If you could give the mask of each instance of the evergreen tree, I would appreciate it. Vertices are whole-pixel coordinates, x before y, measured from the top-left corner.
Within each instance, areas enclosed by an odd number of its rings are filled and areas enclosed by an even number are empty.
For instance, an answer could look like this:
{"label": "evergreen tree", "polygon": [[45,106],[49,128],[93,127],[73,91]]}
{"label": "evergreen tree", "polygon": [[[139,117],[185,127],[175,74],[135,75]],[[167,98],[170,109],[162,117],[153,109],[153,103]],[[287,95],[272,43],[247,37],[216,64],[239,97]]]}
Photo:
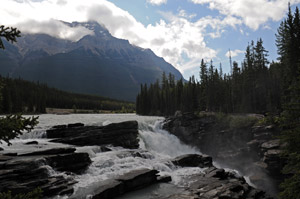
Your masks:
{"label": "evergreen tree", "polygon": [[287,17],[281,24],[278,30],[277,39],[278,52],[280,56],[281,66],[284,70],[281,70],[284,72],[283,89],[284,93],[283,102],[283,108],[284,110],[281,115],[281,123],[283,131],[281,137],[282,141],[286,144],[284,155],[288,158],[288,162],[282,172],[292,177],[287,178],[281,185],[282,191],[280,194],[280,198],[285,199],[300,198],[300,57],[299,59],[300,51],[300,26],[299,22],[300,20],[298,7],[297,6],[294,15],[292,14],[290,6]]}
{"label": "evergreen tree", "polygon": [[[4,141],[9,145],[11,145],[10,140],[15,138],[22,134],[23,134],[24,131],[31,131],[38,122],[37,120],[38,118],[39,117],[25,118],[20,115],[9,115],[11,116],[1,117],[0,120],[0,144],[2,139]],[[0,25],[0,48],[4,49],[4,46],[1,37],[4,37],[7,41],[16,42],[16,37],[20,37],[20,31],[19,31],[15,28],[7,28],[2,25],[1,27]],[[0,84],[0,90],[3,86],[2,84],[1,86],[2,80],[1,79]],[[2,101],[2,96],[0,91],[0,98]]]}

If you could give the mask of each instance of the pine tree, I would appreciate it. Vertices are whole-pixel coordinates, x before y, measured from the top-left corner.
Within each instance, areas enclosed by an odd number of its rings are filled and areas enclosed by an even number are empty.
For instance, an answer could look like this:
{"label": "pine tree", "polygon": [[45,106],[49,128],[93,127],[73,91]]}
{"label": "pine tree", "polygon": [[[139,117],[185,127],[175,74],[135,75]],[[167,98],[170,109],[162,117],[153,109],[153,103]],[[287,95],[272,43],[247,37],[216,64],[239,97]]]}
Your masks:
{"label": "pine tree", "polygon": [[[38,122],[37,121],[38,117],[26,118],[25,118],[20,115],[12,115],[0,118],[0,144],[2,139],[4,141],[9,145],[11,145],[10,140],[15,138],[24,133],[22,132],[25,131],[31,131]],[[16,42],[16,38],[20,36],[20,31],[15,28],[7,28],[2,25],[1,27],[0,25],[0,48],[4,49],[4,46],[1,37],[4,37],[7,41]],[[0,80],[0,88],[4,87],[2,86]],[[0,96],[2,96],[1,93],[0,91]],[[1,100],[3,98],[1,97],[0,97]]]}
{"label": "pine tree", "polygon": [[281,24],[278,30],[277,38],[276,42],[278,47],[278,52],[280,56],[281,63],[284,68],[284,83],[283,88],[284,92],[283,101],[283,108],[284,110],[281,115],[281,125],[283,130],[281,136],[282,142],[287,143],[283,154],[287,157],[288,161],[287,165],[283,168],[283,173],[290,175],[291,177],[286,179],[281,185],[282,191],[279,198],[286,199],[300,198],[300,60],[299,56],[300,52],[300,41],[299,43],[300,27],[299,22],[300,20],[298,6],[293,16],[289,5],[289,9],[287,17]]}
{"label": "pine tree", "polygon": [[0,28],[0,49],[5,49],[4,45],[2,41],[1,37],[5,38],[7,41],[16,42],[16,38],[19,37],[20,37],[21,32],[16,28],[10,27],[6,27],[3,25],[1,25]]}

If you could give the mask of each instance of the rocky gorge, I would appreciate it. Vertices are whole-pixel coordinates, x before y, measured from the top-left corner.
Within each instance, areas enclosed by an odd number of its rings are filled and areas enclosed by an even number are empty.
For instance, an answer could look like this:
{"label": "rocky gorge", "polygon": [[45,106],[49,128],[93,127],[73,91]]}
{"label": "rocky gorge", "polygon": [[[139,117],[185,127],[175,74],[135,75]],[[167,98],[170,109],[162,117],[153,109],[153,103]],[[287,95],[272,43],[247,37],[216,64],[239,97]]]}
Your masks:
{"label": "rocky gorge", "polygon": [[164,124],[163,128],[176,136],[182,141],[198,148],[200,151],[213,157],[214,161],[221,166],[224,167],[238,170],[242,176],[248,176],[250,180],[255,186],[265,190],[269,193],[275,196],[278,192],[278,188],[279,184],[285,177],[280,173],[286,161],[280,155],[283,145],[277,137],[279,134],[279,128],[274,125],[261,124],[257,121],[261,120],[265,117],[261,115],[240,115],[222,116],[212,113],[205,113],[199,116],[192,113],[177,113],[177,115],[167,118]]}
{"label": "rocky gorge", "polygon": [[[164,139],[160,136],[172,141],[173,145],[178,145],[177,138],[171,135],[156,125],[148,125],[135,121],[126,121],[102,126],[96,125],[86,125],[79,123],[64,125],[56,125],[48,129],[43,138],[29,141],[22,142],[22,147],[34,148],[29,151],[15,152],[10,148],[5,146],[0,155],[0,193],[10,191],[14,194],[27,193],[37,187],[41,188],[43,192],[43,198],[118,198],[127,193],[142,189],[142,193],[139,198],[152,198],[165,199],[170,198],[207,199],[220,198],[218,199],[235,198],[259,199],[272,198],[263,191],[249,185],[245,178],[232,171],[225,170],[215,165],[211,156],[204,155],[186,146],[172,146],[183,152],[168,156],[162,152],[158,156],[151,146],[156,147],[151,139]],[[273,143],[263,145],[269,150],[276,150]],[[145,187],[150,187],[158,185],[150,191],[143,191]],[[171,152],[177,152],[172,147]]]}

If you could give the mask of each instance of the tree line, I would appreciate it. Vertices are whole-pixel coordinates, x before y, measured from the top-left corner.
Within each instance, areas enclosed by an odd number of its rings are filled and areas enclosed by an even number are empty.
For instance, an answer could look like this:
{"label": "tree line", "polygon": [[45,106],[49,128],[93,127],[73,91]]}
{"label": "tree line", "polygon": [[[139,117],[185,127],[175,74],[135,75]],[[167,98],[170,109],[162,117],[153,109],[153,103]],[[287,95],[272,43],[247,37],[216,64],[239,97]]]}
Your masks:
{"label": "tree line", "polygon": [[147,115],[161,115],[165,116],[172,115],[177,109],[185,112],[212,111],[230,113],[244,112],[259,113],[273,113],[277,115],[279,119],[279,126],[282,132],[280,138],[285,145],[284,151],[282,155],[287,159],[287,163],[282,171],[287,177],[281,185],[281,191],[279,197],[282,199],[289,199],[300,198],[300,16],[298,6],[293,14],[289,5],[288,15],[281,23],[277,31],[276,38],[276,43],[278,50],[279,57],[277,62],[268,63],[268,51],[264,48],[262,39],[255,41],[251,41],[246,48],[245,56],[240,68],[237,62],[233,62],[231,74],[223,74],[221,64],[218,71],[211,60],[210,64],[201,60],[199,76],[201,81],[195,81],[195,77],[191,77],[188,82],[184,82],[184,80],[174,81],[174,76],[163,74],[162,80],[150,85],[142,85],[136,101],[136,110],[138,114]]}
{"label": "tree line", "polygon": [[114,100],[107,98],[98,96],[81,94],[72,93],[63,91],[53,88],[49,88],[46,84],[36,83],[31,82],[20,79],[16,79],[6,78],[0,77],[1,85],[2,85],[1,92],[2,96],[1,105],[1,113],[45,113],[47,108],[53,108],[72,109],[77,110],[77,109],[100,110],[120,111],[127,112],[133,112],[135,108],[135,104],[123,101]]}
{"label": "tree line", "polygon": [[282,81],[282,68],[280,64],[274,62],[270,64],[267,58],[268,57],[267,50],[264,48],[262,38],[254,42],[253,40],[246,48],[244,61],[242,63],[240,68],[237,62],[233,62],[231,74],[223,74],[221,63],[218,70],[213,62],[207,63],[202,59],[200,66],[200,70],[199,75],[200,81],[196,81],[193,75],[187,83],[183,80],[175,81],[172,74],[167,75],[163,73],[161,81],[156,81],[156,83],[148,85],[142,85],[136,101],[136,110],[138,114],[147,115],[172,115],[176,110],[180,110],[184,112],[207,111],[223,112],[227,113],[248,112],[258,113],[273,112],[279,112],[281,109],[281,101],[282,87],[280,83]]}

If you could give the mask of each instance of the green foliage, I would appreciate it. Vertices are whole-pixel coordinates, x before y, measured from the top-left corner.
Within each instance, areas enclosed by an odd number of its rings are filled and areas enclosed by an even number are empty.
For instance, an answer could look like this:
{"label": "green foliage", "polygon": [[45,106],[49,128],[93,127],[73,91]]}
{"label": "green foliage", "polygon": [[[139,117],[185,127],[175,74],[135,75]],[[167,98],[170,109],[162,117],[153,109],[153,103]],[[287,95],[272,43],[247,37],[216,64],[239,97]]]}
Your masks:
{"label": "green foliage", "polygon": [[4,37],[7,41],[16,42],[16,38],[19,37],[20,37],[20,33],[22,33],[16,28],[10,27],[6,27],[3,25],[1,25],[0,28],[0,49],[5,49],[5,48],[1,39],[1,37]]}
{"label": "green foliage", "polygon": [[4,141],[9,145],[11,145],[10,140],[16,138],[24,133],[24,131],[30,132],[38,123],[38,117],[34,117],[25,118],[19,114],[17,115],[11,115],[4,117],[0,118],[0,144],[2,139]]}
{"label": "green foliage", "polygon": [[42,188],[37,188],[33,190],[33,191],[26,194],[22,194],[12,195],[10,190],[6,193],[0,193],[0,199],[42,199],[43,197],[42,193],[44,192],[40,189]]}
{"label": "green foliage", "polygon": [[289,161],[288,165],[285,166],[283,170],[283,173],[291,176],[290,178],[284,179],[286,180],[282,183],[281,183],[280,187],[282,190],[282,191],[279,196],[280,198],[285,199],[291,199],[300,198],[300,155],[296,153],[291,153],[293,154],[289,154]]}
{"label": "green foliage", "polygon": [[282,190],[280,194],[280,199],[289,199],[300,198],[300,56],[300,18],[298,6],[293,15],[289,6],[289,11],[287,17],[281,24],[278,30],[277,39],[278,52],[280,56],[279,61],[280,59],[282,66],[286,69],[282,71],[283,81],[283,108],[284,110],[281,114],[280,122],[282,129],[281,140],[286,146],[282,155],[287,158],[287,163],[282,172],[290,177],[285,180],[281,185]]}
{"label": "green foliage", "polygon": [[236,129],[243,128],[247,128],[251,126],[257,122],[258,120],[258,118],[252,115],[247,115],[243,114],[239,115],[225,114],[220,112],[213,115],[215,116],[218,125],[220,125],[223,129],[226,128],[233,130]]}
{"label": "green foliage", "polygon": [[267,59],[268,54],[263,45],[262,39],[258,39],[255,45],[254,40],[246,47],[245,59],[240,69],[237,62],[233,62],[233,67],[232,74],[223,74],[221,66],[218,72],[212,61],[208,64],[202,60],[199,73],[200,81],[198,82],[192,76],[187,83],[182,80],[175,82],[171,74],[168,79],[167,74],[163,74],[161,84],[158,80],[155,84],[147,85],[142,85],[139,95],[137,97],[137,104],[136,108],[138,114],[147,115],[159,114],[164,115],[170,115],[174,114],[176,110],[180,110],[184,112],[196,112],[203,111],[233,113],[241,113],[250,112],[254,113],[279,112],[281,108],[281,100],[282,88],[280,84],[282,81],[281,71],[283,66],[273,62],[268,68],[269,61]]}
{"label": "green foliage", "polygon": [[281,120],[280,116],[267,113],[266,116],[258,120],[256,124],[259,125],[280,125],[280,120]]}

